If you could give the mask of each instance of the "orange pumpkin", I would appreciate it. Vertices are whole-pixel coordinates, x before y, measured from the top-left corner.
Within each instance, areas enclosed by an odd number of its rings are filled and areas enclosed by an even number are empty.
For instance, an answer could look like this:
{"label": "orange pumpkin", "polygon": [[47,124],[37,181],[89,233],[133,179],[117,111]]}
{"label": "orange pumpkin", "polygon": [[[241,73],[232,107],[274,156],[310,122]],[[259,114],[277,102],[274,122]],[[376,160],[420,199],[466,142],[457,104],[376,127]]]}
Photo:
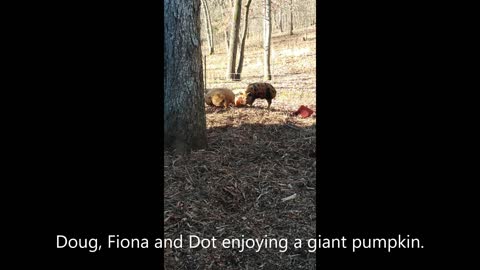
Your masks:
{"label": "orange pumpkin", "polygon": [[240,107],[240,106],[244,106],[246,103],[244,98],[242,97],[244,96],[239,95],[241,96],[236,97],[235,104],[235,106]]}

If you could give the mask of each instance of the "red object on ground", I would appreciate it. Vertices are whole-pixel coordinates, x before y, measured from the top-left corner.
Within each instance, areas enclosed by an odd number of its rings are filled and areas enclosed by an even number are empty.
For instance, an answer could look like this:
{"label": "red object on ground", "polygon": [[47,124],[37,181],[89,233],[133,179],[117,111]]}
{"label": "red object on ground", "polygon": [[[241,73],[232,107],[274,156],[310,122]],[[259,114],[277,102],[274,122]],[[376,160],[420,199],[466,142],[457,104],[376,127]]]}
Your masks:
{"label": "red object on ground", "polygon": [[305,118],[306,118],[313,114],[313,110],[303,105],[301,105],[299,109],[293,114],[296,115],[300,115],[300,117]]}

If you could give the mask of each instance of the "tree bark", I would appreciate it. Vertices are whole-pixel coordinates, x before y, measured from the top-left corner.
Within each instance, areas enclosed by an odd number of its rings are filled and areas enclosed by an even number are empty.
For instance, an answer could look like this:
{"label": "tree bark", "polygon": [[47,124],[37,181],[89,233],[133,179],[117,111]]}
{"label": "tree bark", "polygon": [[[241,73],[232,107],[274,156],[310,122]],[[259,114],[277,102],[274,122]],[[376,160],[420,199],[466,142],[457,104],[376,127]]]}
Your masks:
{"label": "tree bark", "polygon": [[241,0],[235,0],[235,4],[233,10],[233,14],[232,25],[230,33],[230,39],[229,46],[227,67],[226,78],[229,79],[235,79],[235,74],[236,60],[238,43],[239,39],[238,39],[240,20]]}
{"label": "tree bark", "polygon": [[244,23],[244,27],[240,45],[239,60],[239,61],[236,74],[236,79],[239,80],[242,72],[244,59],[244,50],[246,41],[246,37],[248,32],[248,24],[249,8],[252,0],[248,0],[247,4],[245,6],[246,11],[245,14]]}
{"label": "tree bark", "polygon": [[200,38],[200,0],[185,1],[167,0],[164,3],[164,29],[165,33],[164,64],[164,148],[170,150],[175,150],[179,153],[187,153],[193,150],[207,147],[205,106],[203,86],[202,56]]}
{"label": "tree bark", "polygon": [[264,0],[264,55],[264,80],[271,80],[270,62],[271,46],[271,31],[272,27],[271,20],[271,0]]}
{"label": "tree bark", "polygon": [[213,36],[211,20],[208,5],[206,0],[201,0],[201,1],[203,8],[205,21],[207,37],[209,48],[209,55],[212,55],[214,52]]}

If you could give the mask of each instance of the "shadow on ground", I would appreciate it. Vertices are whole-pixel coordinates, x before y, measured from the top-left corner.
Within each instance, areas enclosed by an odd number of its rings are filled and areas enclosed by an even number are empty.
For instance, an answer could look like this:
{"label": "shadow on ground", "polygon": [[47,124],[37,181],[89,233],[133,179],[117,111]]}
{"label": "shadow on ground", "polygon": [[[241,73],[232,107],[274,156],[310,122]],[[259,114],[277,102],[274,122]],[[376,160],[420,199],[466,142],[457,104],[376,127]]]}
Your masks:
{"label": "shadow on ground", "polygon": [[[188,235],[194,235],[204,238],[217,238],[217,248],[175,249],[165,248],[165,269],[315,269],[315,253],[309,253],[307,248],[293,249],[294,238],[306,239],[315,238],[316,216],[315,212],[316,190],[316,145],[315,124],[305,125],[291,123],[248,123],[238,120],[235,124],[210,127],[207,131],[209,145],[207,149],[194,152],[186,156],[178,156],[171,152],[164,152],[165,185],[164,202],[165,238],[177,238],[183,234],[184,246],[188,246]],[[226,238],[280,239],[285,237],[288,241],[288,248],[284,253],[280,247],[262,248],[258,252],[254,249],[222,248],[221,241]],[[261,117],[268,117],[270,112],[260,112]],[[264,109],[254,107],[255,111]]]}

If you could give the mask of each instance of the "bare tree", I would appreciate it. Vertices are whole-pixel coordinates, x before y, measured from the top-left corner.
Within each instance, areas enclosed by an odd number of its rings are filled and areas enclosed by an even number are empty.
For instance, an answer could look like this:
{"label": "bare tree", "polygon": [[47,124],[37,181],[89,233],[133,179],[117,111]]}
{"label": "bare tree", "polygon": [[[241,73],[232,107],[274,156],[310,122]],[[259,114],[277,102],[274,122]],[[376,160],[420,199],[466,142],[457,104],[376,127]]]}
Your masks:
{"label": "bare tree", "polygon": [[194,149],[199,149],[207,147],[205,105],[203,88],[202,56],[200,40],[200,0],[185,1],[167,0],[164,3],[164,15],[165,21],[164,26],[165,40],[164,57],[165,61],[164,66],[164,148],[169,149],[174,149],[181,154]]}
{"label": "bare tree", "polygon": [[203,7],[205,23],[207,36],[207,39],[209,47],[209,53],[210,55],[214,53],[213,34],[212,29],[212,25],[210,15],[210,13],[207,2],[206,0],[201,0],[202,5]]}
{"label": "bare tree", "polygon": [[252,0],[248,0],[247,4],[245,6],[246,11],[245,12],[243,33],[241,39],[239,57],[239,61],[236,74],[236,79],[239,80],[242,72],[244,59],[244,53],[246,38],[248,31],[248,24],[249,8]]}
{"label": "bare tree", "polygon": [[[310,22],[315,20],[315,0],[271,0],[272,24],[272,35],[278,31],[287,34],[298,34],[294,30],[299,30],[303,27],[306,20],[310,27]],[[214,54],[219,50],[225,51],[228,60],[228,53],[230,45],[231,33],[235,2],[237,0],[201,0],[206,2],[211,23],[212,42],[214,45]],[[249,41],[259,40],[262,39],[264,10],[264,0],[259,1],[251,1],[249,12],[248,25],[245,48],[246,54],[248,51]],[[237,47],[236,64],[235,69],[238,69],[239,54],[244,24],[245,5],[248,0],[242,0],[239,33],[239,39]],[[204,7],[202,6],[201,14],[202,22],[202,39],[204,39],[203,52],[208,54],[209,50],[207,31],[203,31],[207,26],[203,26],[204,20]],[[254,46],[263,45],[260,40],[260,43],[254,43]]]}
{"label": "bare tree", "polygon": [[238,37],[240,25],[241,0],[235,0],[233,11],[233,16],[231,29],[230,34],[230,40],[229,45],[228,58],[226,78],[229,79],[235,79],[235,71],[236,61],[238,42],[239,41]]}
{"label": "bare tree", "polygon": [[[225,17],[224,20],[222,22],[221,29],[223,29],[226,48],[227,55],[228,54],[229,48],[229,41],[228,36],[229,38],[227,23],[226,24],[226,19]],[[224,2],[221,2],[219,6],[220,6],[222,16],[223,16],[227,17],[225,15],[227,12],[225,10],[227,7],[227,3],[223,1]]]}
{"label": "bare tree", "polygon": [[272,27],[271,18],[271,0],[264,0],[264,80],[271,80],[270,62],[271,48],[271,31]]}

